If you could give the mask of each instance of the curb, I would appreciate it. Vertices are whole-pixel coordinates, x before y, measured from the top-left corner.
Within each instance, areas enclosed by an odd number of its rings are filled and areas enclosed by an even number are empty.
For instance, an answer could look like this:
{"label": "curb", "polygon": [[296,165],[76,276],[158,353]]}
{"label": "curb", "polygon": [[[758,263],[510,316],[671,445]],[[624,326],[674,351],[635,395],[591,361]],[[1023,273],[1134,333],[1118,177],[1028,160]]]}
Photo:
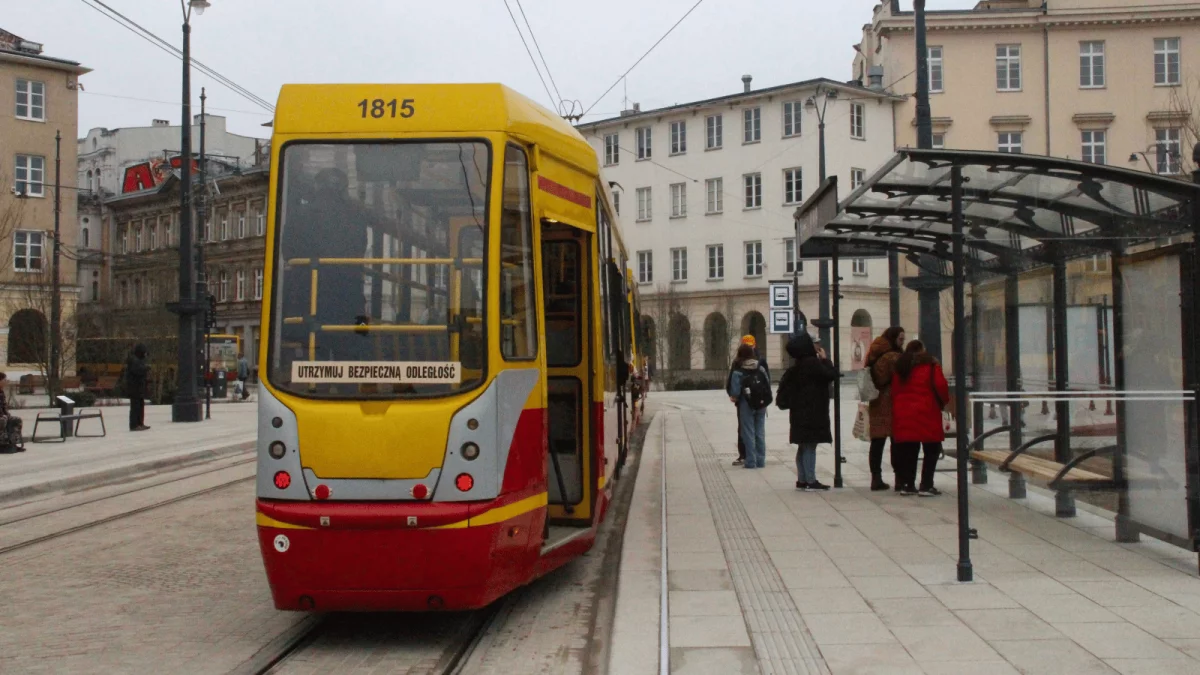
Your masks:
{"label": "curb", "polygon": [[31,484],[0,492],[0,503],[30,498],[53,492],[64,492],[94,487],[141,474],[157,472],[166,469],[178,469],[205,463],[225,458],[256,449],[256,440],[236,444],[205,448],[180,455],[147,461],[96,471],[75,476]]}

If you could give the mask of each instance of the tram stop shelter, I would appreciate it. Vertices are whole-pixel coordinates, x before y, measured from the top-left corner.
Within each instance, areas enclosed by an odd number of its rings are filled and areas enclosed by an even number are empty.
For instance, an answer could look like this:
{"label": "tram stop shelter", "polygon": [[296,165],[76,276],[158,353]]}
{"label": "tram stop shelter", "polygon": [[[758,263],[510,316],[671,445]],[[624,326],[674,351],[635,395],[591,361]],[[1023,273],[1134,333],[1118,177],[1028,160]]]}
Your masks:
{"label": "tram stop shelter", "polygon": [[[958,580],[971,581],[968,481],[987,482],[989,468],[1008,474],[1010,498],[1025,497],[1027,480],[1054,491],[1057,516],[1072,517],[1078,498],[1115,513],[1116,541],[1135,541],[1143,534],[1200,552],[1200,430],[1195,402],[1200,380],[1200,274],[1196,246],[1200,225],[1200,183],[1072,160],[994,152],[903,149],[839,203],[836,178],[828,179],[795,213],[803,258],[854,258],[900,253],[921,270],[911,286],[953,296],[951,401],[957,412],[955,441],[947,440],[946,453],[956,457],[959,528]],[[833,286],[833,322],[839,321],[837,285]],[[841,438],[835,438],[835,466],[840,468]],[[837,364],[840,335],[833,344]]]}

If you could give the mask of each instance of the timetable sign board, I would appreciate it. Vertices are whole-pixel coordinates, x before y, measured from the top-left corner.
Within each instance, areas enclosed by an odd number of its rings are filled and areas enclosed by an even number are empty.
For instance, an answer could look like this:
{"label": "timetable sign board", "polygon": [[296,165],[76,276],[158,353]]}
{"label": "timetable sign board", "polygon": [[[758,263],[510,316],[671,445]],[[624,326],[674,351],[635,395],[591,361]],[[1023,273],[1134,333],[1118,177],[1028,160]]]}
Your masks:
{"label": "timetable sign board", "polygon": [[770,324],[770,334],[791,334],[793,331],[793,320],[794,318],[793,311],[789,309],[785,310],[776,310],[772,309],[770,313],[771,317]]}
{"label": "timetable sign board", "polygon": [[769,307],[771,311],[788,309],[789,310],[793,308],[793,286],[791,282],[786,283],[771,283],[769,287]]}

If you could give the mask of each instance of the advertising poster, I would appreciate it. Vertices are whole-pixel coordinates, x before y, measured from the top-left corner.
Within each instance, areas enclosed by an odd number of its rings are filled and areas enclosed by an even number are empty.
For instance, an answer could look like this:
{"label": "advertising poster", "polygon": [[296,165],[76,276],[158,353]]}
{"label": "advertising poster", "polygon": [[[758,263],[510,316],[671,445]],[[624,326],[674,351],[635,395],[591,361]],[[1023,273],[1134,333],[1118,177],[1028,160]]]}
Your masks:
{"label": "advertising poster", "polygon": [[850,369],[855,370],[862,369],[865,365],[867,354],[872,339],[872,329],[869,327],[851,327],[851,360]]}

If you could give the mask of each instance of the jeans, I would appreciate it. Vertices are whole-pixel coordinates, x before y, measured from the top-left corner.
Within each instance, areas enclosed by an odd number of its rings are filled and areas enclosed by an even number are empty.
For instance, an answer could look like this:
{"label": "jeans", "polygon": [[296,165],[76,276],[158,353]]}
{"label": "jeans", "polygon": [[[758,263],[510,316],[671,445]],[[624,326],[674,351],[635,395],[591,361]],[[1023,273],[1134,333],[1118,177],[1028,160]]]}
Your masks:
{"label": "jeans", "polygon": [[765,442],[765,423],[767,412],[766,407],[756,410],[751,407],[748,401],[742,399],[738,401],[740,434],[745,448],[745,468],[762,468],[765,464],[766,451]]}
{"label": "jeans", "polygon": [[815,454],[818,443],[814,442],[799,443],[796,456],[798,483],[804,484],[817,482],[817,477],[815,471]]}
{"label": "jeans", "polygon": [[918,456],[923,445],[924,459],[921,466],[921,476],[920,489],[927,489],[933,487],[937,462],[942,451],[942,442],[906,442],[894,444],[896,459],[900,463],[895,467],[898,485],[916,487]]}
{"label": "jeans", "polygon": [[746,456],[745,445],[742,438],[741,431],[742,418],[740,401],[735,407],[736,407],[738,419],[738,427],[737,431],[738,439],[737,441],[738,455],[739,460],[745,460]]}

